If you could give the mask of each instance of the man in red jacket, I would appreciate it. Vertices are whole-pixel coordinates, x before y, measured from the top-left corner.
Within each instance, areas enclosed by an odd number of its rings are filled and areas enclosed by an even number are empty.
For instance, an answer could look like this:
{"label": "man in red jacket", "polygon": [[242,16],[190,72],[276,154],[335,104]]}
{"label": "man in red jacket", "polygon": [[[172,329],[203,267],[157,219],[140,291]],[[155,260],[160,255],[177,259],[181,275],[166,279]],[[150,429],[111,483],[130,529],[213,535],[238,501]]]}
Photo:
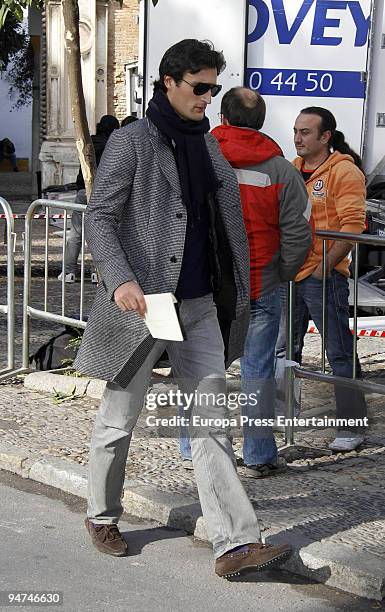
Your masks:
{"label": "man in red jacket", "polygon": [[286,466],[283,458],[278,458],[276,445],[271,425],[257,426],[255,419],[274,419],[274,368],[275,346],[278,334],[280,317],[279,287],[281,283],[294,279],[305,259],[311,245],[311,228],[309,222],[311,208],[301,175],[283,156],[281,149],[271,138],[260,132],[264,122],[266,109],[264,100],[257,92],[241,87],[230,89],[224,96],[221,107],[222,125],[211,131],[219,142],[222,152],[236,172],[240,188],[243,213],[250,249],[251,316],[244,354],[241,360],[242,391],[249,395],[247,405],[243,407],[243,415],[248,419],[243,426],[244,440],[243,454],[247,475],[256,478],[275,474],[284,470]]}

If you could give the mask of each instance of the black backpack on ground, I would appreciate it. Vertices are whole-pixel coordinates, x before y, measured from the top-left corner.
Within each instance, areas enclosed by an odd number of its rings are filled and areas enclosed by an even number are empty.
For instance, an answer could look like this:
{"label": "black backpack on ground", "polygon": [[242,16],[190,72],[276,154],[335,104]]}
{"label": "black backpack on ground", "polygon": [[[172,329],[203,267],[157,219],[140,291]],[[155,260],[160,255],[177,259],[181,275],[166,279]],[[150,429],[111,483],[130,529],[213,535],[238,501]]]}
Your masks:
{"label": "black backpack on ground", "polygon": [[70,326],[65,326],[65,329],[60,333],[52,338],[38,349],[37,352],[30,357],[30,364],[33,364],[37,370],[48,370],[64,368],[72,365],[77,353],[80,344],[80,340],[83,334],[83,330],[74,328]]}

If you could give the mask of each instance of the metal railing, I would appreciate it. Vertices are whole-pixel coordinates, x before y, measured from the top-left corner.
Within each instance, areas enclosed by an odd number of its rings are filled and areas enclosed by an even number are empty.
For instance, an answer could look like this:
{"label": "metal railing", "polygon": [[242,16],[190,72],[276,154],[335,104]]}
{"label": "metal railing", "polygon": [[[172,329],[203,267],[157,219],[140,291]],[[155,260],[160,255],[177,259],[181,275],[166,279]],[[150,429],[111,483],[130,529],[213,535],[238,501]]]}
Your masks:
{"label": "metal railing", "polygon": [[7,315],[7,367],[0,370],[0,374],[5,374],[15,368],[15,316],[14,293],[14,259],[15,241],[16,235],[14,231],[14,222],[12,210],[9,204],[4,198],[0,197],[0,205],[4,213],[6,225],[4,236],[7,252],[7,303],[4,305],[0,305],[0,313]]}
{"label": "metal railing", "polygon": [[[84,219],[85,205],[74,203],[70,203],[40,199],[34,201],[29,207],[26,215],[25,224],[24,253],[24,287],[23,310],[23,335],[22,370],[28,369],[29,365],[30,339],[30,318],[50,321],[83,329],[87,326],[84,317]],[[66,285],[65,278],[65,266],[67,242],[67,227],[68,211],[77,211],[82,213],[81,264],[79,320],[65,315],[65,308]],[[48,311],[48,258],[49,236],[49,210],[64,210],[64,228],[62,257],[63,261],[62,269],[61,316]],[[39,207],[45,207],[45,239],[44,262],[44,309],[33,308],[30,304],[31,290],[32,234],[32,225],[34,212]]]}
{"label": "metal railing", "polygon": [[[385,395],[385,385],[362,379],[357,379],[357,336],[358,304],[358,288],[359,250],[360,244],[385,247],[385,238],[368,235],[318,230],[315,235],[323,240],[323,250],[322,265],[323,269],[322,288],[322,322],[321,345],[321,371],[315,371],[306,369],[294,364],[295,312],[295,282],[291,281],[288,288],[287,303],[286,358],[288,362],[286,388],[286,414],[288,421],[285,427],[286,444],[290,445],[294,444],[294,430],[293,421],[295,408],[294,395],[294,383],[295,377],[310,380],[356,389],[364,392]],[[342,241],[354,244],[354,274],[353,337],[352,378],[339,377],[326,373],[326,346],[327,324],[327,244],[329,240],[336,241]]]}
{"label": "metal railing", "polygon": [[[0,380],[30,371],[30,319],[37,319],[49,321],[82,329],[86,328],[86,321],[84,317],[84,261],[85,251],[84,228],[84,213],[87,207],[82,204],[65,202],[57,200],[37,199],[30,205],[25,216],[24,249],[24,270],[22,348],[22,367],[15,370],[14,355],[12,351],[12,365],[0,376]],[[75,211],[82,213],[81,236],[81,260],[80,293],[79,318],[74,318],[66,315],[66,298],[65,265],[67,246],[67,222],[69,218],[68,212]],[[51,210],[60,210],[65,212],[63,216],[64,222],[62,256],[61,305],[61,315],[49,311],[48,306],[49,223]],[[44,304],[42,309],[36,308],[31,305],[31,286],[32,242],[33,238],[32,231],[32,225],[34,218],[45,219],[44,262]],[[14,276],[12,267],[12,273],[8,279],[9,294],[8,303],[8,315],[14,317]],[[9,231],[8,252],[11,253],[13,231],[13,224],[12,212],[3,207],[10,220],[9,225],[12,229]],[[35,214],[36,208],[44,208],[44,214]],[[12,250],[12,258],[7,261],[10,270],[10,262],[14,263]],[[12,341],[14,338],[14,325],[10,328],[12,332]],[[0,310],[5,311],[3,306]]]}

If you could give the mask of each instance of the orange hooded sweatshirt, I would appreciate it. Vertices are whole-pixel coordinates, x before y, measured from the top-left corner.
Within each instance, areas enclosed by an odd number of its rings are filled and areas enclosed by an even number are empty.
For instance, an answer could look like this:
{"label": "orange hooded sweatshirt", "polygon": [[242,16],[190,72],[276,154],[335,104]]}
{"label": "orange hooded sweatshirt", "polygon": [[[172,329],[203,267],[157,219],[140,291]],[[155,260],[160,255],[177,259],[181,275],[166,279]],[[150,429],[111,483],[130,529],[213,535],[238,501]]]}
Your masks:
{"label": "orange hooded sweatshirt", "polygon": [[[306,183],[308,193],[312,206],[312,215],[316,230],[328,230],[361,234],[365,227],[366,195],[364,175],[355,164],[351,156],[336,151],[330,155],[326,161],[318,168],[314,172]],[[321,238],[315,238],[312,249],[310,253],[295,279],[297,283],[312,274],[322,260],[322,242]],[[334,267],[339,272],[345,276],[349,277],[349,258],[347,257]],[[300,171],[303,164],[303,158],[297,157],[292,163]],[[328,241],[327,250],[332,247],[334,241]]]}

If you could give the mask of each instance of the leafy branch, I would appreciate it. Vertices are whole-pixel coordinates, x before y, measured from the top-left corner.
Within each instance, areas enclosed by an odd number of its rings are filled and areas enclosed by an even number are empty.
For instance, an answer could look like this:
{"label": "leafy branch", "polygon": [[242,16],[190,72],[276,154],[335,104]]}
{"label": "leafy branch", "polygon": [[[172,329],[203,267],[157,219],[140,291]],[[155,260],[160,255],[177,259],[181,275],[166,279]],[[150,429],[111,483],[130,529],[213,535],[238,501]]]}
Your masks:
{"label": "leafy branch", "polygon": [[2,0],[0,8],[0,30],[3,26],[8,15],[11,14],[20,22],[23,20],[23,11],[29,7],[33,6],[39,10],[41,10],[44,4],[44,0]]}

